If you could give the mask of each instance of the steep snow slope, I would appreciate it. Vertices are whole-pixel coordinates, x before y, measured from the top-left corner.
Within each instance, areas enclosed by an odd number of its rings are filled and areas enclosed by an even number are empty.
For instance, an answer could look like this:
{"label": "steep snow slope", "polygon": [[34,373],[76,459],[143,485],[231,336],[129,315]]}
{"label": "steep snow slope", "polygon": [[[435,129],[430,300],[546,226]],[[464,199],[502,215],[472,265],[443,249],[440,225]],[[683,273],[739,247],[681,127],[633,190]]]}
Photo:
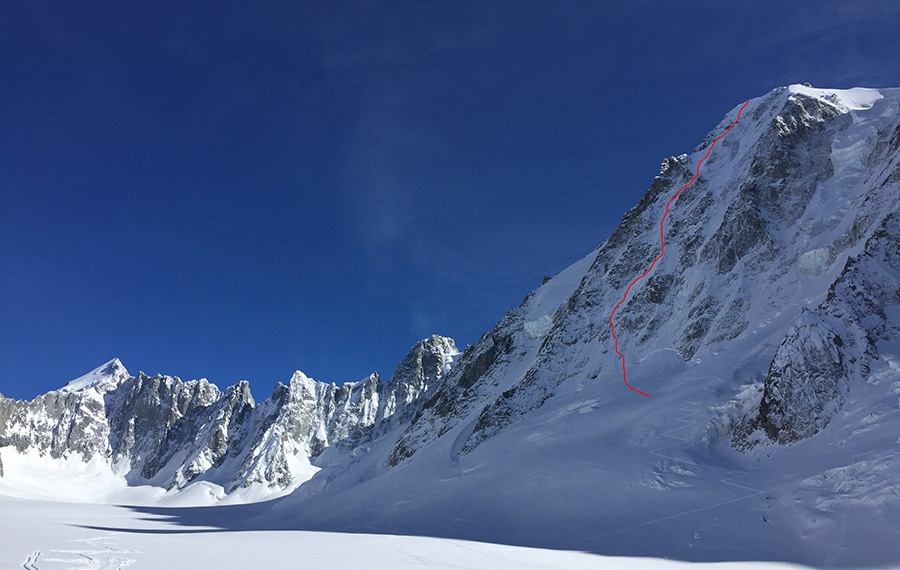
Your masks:
{"label": "steep snow slope", "polygon": [[130,377],[123,364],[116,358],[103,365],[83,376],[71,381],[65,386],[58,391],[62,392],[84,392],[93,389],[102,394],[116,388]]}
{"label": "steep snow slope", "polygon": [[[644,356],[673,350],[681,361],[698,363],[752,336],[765,347],[781,341],[790,322],[800,317],[801,309],[821,303],[847,263],[861,253],[867,240],[877,232],[891,232],[882,226],[898,205],[898,91],[884,89],[888,96],[872,90],[826,91],[797,86],[751,101],[744,118],[707,163],[700,179],[683,193],[673,209],[667,238],[671,250],[648,279],[637,286],[617,317],[624,353]],[[668,196],[691,176],[691,167],[712,139],[733,120],[734,110],[692,154],[666,160],[649,191],[599,250],[576,293],[560,309],[537,351],[525,325],[528,299],[459,360],[459,365],[393,451],[394,465],[458,423],[469,410],[487,404],[460,450],[463,454],[547,400],[556,385],[569,378],[593,378],[610,370],[609,331],[603,318],[624,286],[648,265],[659,249],[656,225]],[[768,367],[773,352],[762,350],[757,369]],[[643,387],[653,391],[660,378],[647,377]],[[892,291],[886,290],[876,302],[889,302]],[[525,365],[521,372],[505,369]],[[499,399],[493,389],[503,387]]]}

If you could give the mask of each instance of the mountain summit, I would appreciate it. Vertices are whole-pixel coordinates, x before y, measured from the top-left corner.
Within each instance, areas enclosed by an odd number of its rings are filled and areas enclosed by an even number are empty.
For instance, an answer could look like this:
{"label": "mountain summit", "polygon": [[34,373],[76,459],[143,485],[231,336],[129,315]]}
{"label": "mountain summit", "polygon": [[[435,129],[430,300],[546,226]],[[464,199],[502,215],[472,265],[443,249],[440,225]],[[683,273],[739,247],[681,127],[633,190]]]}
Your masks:
{"label": "mountain summit", "polygon": [[[245,507],[240,525],[424,534],[539,546],[700,560],[734,557],[789,560],[822,566],[899,563],[900,478],[896,469],[900,409],[900,89],[829,90],[794,84],[751,100],[731,132],[712,151],[697,180],[674,201],[665,224],[666,253],[616,313],[616,327],[632,384],[652,395],[639,397],[624,387],[609,328],[609,315],[625,288],[659,254],[659,222],[668,199],[693,176],[697,161],[736,118],[736,106],[692,152],[666,159],[641,200],[594,251],[532,292],[476,343],[459,355],[451,339],[434,336],[415,345],[387,383],[374,376],[340,386],[315,382],[299,372],[259,405],[243,382],[223,392],[205,382],[142,374],[122,380],[124,367],[111,363],[66,388],[23,403],[0,398],[0,452],[4,458],[31,455],[103,461],[133,485],[158,485],[178,494],[205,483],[219,500],[262,489],[250,498],[293,492],[264,510]],[[8,464],[4,485],[19,477]]]}
{"label": "mountain summit", "polygon": [[94,388],[104,392],[112,390],[116,388],[130,376],[127,370],[118,358],[114,359],[99,367],[85,375],[71,381],[59,391],[62,392],[82,392],[86,390]]}

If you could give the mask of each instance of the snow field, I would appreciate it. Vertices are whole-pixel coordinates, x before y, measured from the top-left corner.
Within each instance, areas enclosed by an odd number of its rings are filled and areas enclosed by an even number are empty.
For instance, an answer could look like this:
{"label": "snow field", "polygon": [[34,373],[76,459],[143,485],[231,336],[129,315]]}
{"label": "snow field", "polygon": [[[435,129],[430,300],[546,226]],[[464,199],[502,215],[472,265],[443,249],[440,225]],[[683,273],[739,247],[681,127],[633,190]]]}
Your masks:
{"label": "snow field", "polygon": [[694,564],[659,559],[605,557],[573,551],[557,551],[445,539],[403,536],[292,531],[263,531],[223,532],[213,528],[180,528],[157,517],[150,517],[122,507],[22,500],[0,497],[0,568],[35,570],[92,569],[101,570],[140,569],[195,570],[199,568],[214,568],[218,570],[246,570],[260,568],[307,568],[393,570],[424,568],[432,569],[507,570],[598,570],[621,568],[664,570],[694,567],[712,570],[785,569],[802,567],[785,564],[744,563]]}

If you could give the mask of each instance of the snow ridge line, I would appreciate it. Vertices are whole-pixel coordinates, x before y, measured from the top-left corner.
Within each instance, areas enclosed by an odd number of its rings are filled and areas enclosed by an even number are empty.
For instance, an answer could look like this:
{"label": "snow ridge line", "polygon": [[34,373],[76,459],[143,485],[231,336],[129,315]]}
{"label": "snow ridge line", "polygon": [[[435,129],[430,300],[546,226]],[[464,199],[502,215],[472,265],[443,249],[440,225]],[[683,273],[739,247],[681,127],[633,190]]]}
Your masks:
{"label": "snow ridge line", "polygon": [[716,144],[726,136],[739,121],[742,113],[750,101],[748,100],[740,107],[734,120],[724,132],[712,141],[706,153],[697,163],[694,174],[690,181],[683,185],[667,202],[659,226],[659,231],[661,250],[659,254],[655,257],[646,271],[634,279],[627,287],[621,300],[617,302],[612,311],[609,318],[611,333],[615,343],[615,352],[621,358],[623,376],[623,380],[628,389],[649,398],[649,394],[631,386],[627,379],[627,372],[624,354],[619,349],[619,339],[615,332],[614,317],[620,306],[626,302],[629,292],[633,286],[648,275],[663,256],[665,251],[664,231],[663,224],[668,215],[671,204],[677,199],[682,192],[693,184],[699,177],[701,165],[707,160]]}

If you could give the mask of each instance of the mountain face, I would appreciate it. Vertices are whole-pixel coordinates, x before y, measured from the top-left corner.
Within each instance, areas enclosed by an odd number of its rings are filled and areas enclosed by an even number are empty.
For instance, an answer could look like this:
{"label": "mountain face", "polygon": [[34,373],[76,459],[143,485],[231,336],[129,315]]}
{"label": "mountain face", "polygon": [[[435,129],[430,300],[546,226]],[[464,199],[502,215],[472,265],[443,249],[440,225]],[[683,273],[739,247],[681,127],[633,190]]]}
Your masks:
{"label": "mountain face", "polygon": [[[699,361],[737,339],[765,331],[783,339],[771,359],[761,396],[747,417],[733,418],[733,447],[743,450],[765,441],[786,443],[815,435],[838,412],[853,383],[867,376],[871,359],[878,359],[877,342],[897,339],[900,322],[887,316],[900,300],[900,151],[900,91],[853,90],[840,93],[793,85],[750,102],[741,121],[704,166],[699,179],[682,193],[670,214],[666,238],[667,252],[650,276],[636,287],[616,318],[624,353],[632,356],[670,349],[684,362]],[[648,192],[595,254],[576,289],[560,303],[538,309],[546,285],[532,294],[460,358],[449,377],[392,449],[391,464],[397,464],[477,411],[477,419],[455,453],[465,454],[547,401],[565,381],[606,377],[620,367],[613,359],[591,357],[597,351],[609,354],[611,342],[607,316],[629,282],[647,268],[659,251],[658,224],[668,197],[691,179],[696,160],[685,155],[666,159]],[[734,121],[734,111],[692,153],[697,156]],[[542,312],[548,326],[537,339],[527,329]],[[518,364],[516,374],[508,373],[513,361]]]}
{"label": "mountain face", "polygon": [[404,532],[553,547],[700,559],[723,543],[749,556],[833,565],[848,561],[900,562],[894,537],[900,517],[900,479],[896,474],[900,433],[900,110],[900,89],[825,90],[794,84],[749,101],[732,130],[713,149],[695,181],[673,202],[665,224],[666,253],[614,316],[631,383],[651,397],[637,396],[622,383],[622,365],[612,348],[609,315],[630,282],[647,269],[659,252],[659,225],[668,200],[693,177],[699,160],[737,118],[736,106],[692,153],[666,159],[645,195],[598,248],[532,292],[479,341],[458,355],[452,340],[436,336],[416,344],[387,383],[376,377],[340,386],[313,381],[299,372],[258,406],[244,381],[222,392],[208,382],[129,373],[115,360],[65,388],[24,403],[0,398],[0,452],[103,458],[131,482],[180,489],[202,480],[222,486],[226,493],[258,484],[273,490],[298,488],[265,516],[248,511],[260,527],[272,524],[346,531]]}

